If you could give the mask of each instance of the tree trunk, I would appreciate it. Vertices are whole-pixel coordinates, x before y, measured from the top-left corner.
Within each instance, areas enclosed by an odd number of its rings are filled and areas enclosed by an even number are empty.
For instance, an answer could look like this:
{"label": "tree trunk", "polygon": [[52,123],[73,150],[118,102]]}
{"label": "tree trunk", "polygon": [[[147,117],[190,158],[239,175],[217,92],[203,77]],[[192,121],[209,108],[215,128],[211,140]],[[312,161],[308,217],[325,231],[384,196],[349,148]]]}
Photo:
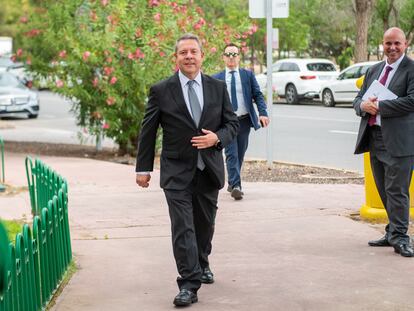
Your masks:
{"label": "tree trunk", "polygon": [[368,31],[371,18],[372,11],[373,5],[374,7],[375,0],[354,0],[354,6],[356,21],[357,32],[356,36],[355,55],[355,62],[361,62],[367,60],[368,50]]}

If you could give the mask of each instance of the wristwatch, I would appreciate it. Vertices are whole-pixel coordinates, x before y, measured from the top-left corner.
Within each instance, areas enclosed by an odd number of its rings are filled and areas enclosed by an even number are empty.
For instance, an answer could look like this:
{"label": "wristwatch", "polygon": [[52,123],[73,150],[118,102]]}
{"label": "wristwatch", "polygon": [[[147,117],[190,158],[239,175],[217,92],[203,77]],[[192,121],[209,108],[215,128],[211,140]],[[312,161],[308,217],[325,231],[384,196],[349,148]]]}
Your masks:
{"label": "wristwatch", "polygon": [[218,150],[222,150],[223,148],[222,144],[220,140],[221,139],[218,139],[215,145],[216,149]]}

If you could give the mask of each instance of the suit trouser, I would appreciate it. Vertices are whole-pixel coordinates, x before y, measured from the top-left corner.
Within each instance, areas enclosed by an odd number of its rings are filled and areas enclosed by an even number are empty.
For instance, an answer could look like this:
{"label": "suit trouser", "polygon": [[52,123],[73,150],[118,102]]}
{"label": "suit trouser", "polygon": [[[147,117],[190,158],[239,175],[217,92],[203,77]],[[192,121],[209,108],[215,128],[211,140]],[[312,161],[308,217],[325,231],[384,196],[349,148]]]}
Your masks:
{"label": "suit trouser", "polygon": [[245,115],[247,116],[239,120],[239,128],[238,133],[236,137],[225,149],[226,160],[226,164],[228,179],[228,184],[232,187],[238,186],[241,187],[241,169],[244,159],[245,154],[248,147],[248,143],[251,126],[251,123],[249,115]]}
{"label": "suit trouser", "polygon": [[407,234],[409,223],[409,206],[410,202],[409,195],[409,189],[411,181],[414,162],[414,156],[398,157],[394,157],[387,151],[382,138],[381,127],[374,126],[369,129],[370,133],[369,140],[370,160],[375,182],[389,219],[389,223],[386,227],[386,235],[391,245],[399,243],[409,243],[409,237]]}
{"label": "suit trouser", "polygon": [[169,212],[171,223],[173,251],[179,275],[177,279],[178,287],[181,289],[185,288],[195,292],[201,287],[201,281],[202,269],[209,265],[208,257],[211,252],[217,206],[218,190],[216,186],[211,181],[206,170],[202,171],[197,169],[194,179],[188,188],[183,190],[172,190],[164,189],[165,194],[169,208]]}

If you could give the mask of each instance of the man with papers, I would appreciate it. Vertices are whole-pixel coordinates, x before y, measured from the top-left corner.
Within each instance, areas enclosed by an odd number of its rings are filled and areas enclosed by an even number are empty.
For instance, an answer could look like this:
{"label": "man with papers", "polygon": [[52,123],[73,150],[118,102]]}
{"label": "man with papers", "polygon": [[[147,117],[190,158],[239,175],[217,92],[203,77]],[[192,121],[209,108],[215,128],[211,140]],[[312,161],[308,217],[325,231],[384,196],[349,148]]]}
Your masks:
{"label": "man with papers", "polygon": [[414,62],[405,55],[407,41],[404,33],[400,28],[392,27],[385,32],[383,38],[383,44],[386,60],[371,67],[367,72],[362,87],[353,104],[356,113],[361,119],[355,152],[357,154],[369,151],[372,170],[376,185],[388,216],[389,222],[385,228],[385,234],[381,239],[369,241],[369,245],[374,247],[389,246],[393,247],[395,252],[405,257],[414,257],[414,251],[410,243],[410,238],[407,233],[409,222],[409,191],[414,163]]}

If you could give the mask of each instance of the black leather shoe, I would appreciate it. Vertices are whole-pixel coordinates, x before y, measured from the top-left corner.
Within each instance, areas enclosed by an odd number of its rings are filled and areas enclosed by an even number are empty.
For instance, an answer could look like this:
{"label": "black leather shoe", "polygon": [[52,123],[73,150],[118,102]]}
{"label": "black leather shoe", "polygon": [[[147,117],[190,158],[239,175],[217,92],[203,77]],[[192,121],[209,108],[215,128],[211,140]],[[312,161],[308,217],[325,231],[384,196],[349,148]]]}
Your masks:
{"label": "black leather shoe", "polygon": [[185,289],[181,289],[177,296],[175,297],[173,302],[175,306],[187,306],[192,304],[198,302],[198,298],[196,293],[192,292],[191,290]]}
{"label": "black leather shoe", "polygon": [[214,276],[209,267],[205,268],[204,267],[203,272],[201,278],[201,283],[207,284],[211,284],[214,283]]}
{"label": "black leather shoe", "polygon": [[392,245],[388,242],[388,240],[386,236],[383,236],[381,239],[377,240],[372,240],[368,242],[369,247],[370,246],[377,247],[387,247]]}
{"label": "black leather shoe", "polygon": [[242,192],[240,187],[239,186],[235,186],[232,190],[231,192],[231,196],[236,200],[241,200],[243,197],[243,192]]}
{"label": "black leather shoe", "polygon": [[414,257],[414,251],[412,247],[407,243],[401,243],[394,245],[394,251],[404,257]]}

